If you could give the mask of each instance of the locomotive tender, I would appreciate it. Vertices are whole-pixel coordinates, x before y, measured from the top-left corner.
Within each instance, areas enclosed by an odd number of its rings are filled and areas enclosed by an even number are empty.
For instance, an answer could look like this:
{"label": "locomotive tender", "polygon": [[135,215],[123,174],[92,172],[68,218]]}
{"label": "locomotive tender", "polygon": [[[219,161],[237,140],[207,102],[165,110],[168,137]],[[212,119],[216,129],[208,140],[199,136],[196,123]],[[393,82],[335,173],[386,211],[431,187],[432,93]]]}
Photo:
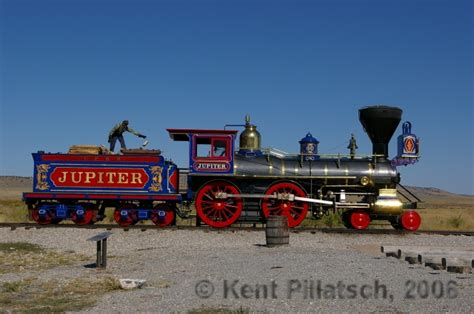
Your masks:
{"label": "locomotive tender", "polygon": [[[158,226],[174,225],[177,214],[185,218],[184,210],[194,203],[198,222],[217,228],[226,227],[237,221],[261,222],[271,215],[286,215],[290,228],[300,225],[310,212],[317,219],[333,210],[342,213],[343,222],[349,228],[366,229],[372,220],[388,220],[396,228],[416,231],[422,220],[415,210],[418,202],[412,202],[406,194],[416,197],[408,191],[397,193],[397,185],[402,188],[396,166],[414,163],[419,157],[419,142],[417,136],[411,133],[411,123],[405,122],[403,126],[403,134],[398,137],[398,156],[392,160],[388,160],[388,144],[401,119],[402,110],[396,107],[374,106],[359,109],[359,118],[373,145],[373,151],[371,156],[345,155],[322,155],[318,153],[318,141],[309,132],[300,142],[300,153],[292,155],[273,149],[261,149],[261,136],[247,116],[244,130],[240,135],[239,148],[234,147],[238,130],[167,129],[172,140],[189,142],[189,164],[187,169],[178,169],[174,163],[162,157],[159,153],[135,152],[120,155],[98,154],[55,154],[40,152],[33,154],[35,166],[34,172],[33,193],[23,193],[31,218],[41,224],[57,223],[68,218],[77,224],[89,224],[104,218],[105,208],[114,207],[114,220],[124,227],[142,220],[150,219]],[[407,202],[400,202],[398,194],[406,198]]]}

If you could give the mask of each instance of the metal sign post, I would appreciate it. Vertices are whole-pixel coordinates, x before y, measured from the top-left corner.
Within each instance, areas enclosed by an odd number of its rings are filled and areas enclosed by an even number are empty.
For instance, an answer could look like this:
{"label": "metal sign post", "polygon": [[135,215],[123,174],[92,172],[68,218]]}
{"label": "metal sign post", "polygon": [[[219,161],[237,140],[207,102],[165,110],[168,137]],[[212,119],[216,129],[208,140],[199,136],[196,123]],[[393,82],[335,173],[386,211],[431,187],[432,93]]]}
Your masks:
{"label": "metal sign post", "polygon": [[107,238],[114,233],[110,232],[104,232],[99,234],[95,236],[88,239],[87,241],[96,241],[97,245],[97,251],[96,268],[106,268],[107,264]]}

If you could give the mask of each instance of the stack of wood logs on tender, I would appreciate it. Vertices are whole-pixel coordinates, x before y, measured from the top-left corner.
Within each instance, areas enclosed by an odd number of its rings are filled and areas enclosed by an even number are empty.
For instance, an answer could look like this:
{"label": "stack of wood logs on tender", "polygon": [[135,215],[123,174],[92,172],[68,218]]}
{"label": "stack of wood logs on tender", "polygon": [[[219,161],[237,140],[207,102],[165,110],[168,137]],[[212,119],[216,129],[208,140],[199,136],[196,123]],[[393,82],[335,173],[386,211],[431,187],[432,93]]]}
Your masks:
{"label": "stack of wood logs on tender", "polygon": [[92,155],[107,154],[111,152],[108,149],[103,146],[91,145],[74,145],[69,148],[68,154],[94,154]]}
{"label": "stack of wood logs on tender", "polygon": [[[68,154],[82,154],[101,155],[114,154],[104,146],[90,145],[73,145],[68,149]],[[141,148],[137,149],[121,149],[121,153],[126,155],[143,154],[149,154],[160,155],[161,151],[157,149],[146,149]]]}

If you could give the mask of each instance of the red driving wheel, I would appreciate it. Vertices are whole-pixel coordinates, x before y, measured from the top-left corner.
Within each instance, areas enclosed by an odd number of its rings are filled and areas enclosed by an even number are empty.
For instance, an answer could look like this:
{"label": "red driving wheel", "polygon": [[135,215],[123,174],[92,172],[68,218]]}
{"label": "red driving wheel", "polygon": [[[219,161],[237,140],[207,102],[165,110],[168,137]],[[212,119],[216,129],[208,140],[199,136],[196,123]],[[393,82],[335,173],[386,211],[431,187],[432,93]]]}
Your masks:
{"label": "red driving wheel", "polygon": [[369,214],[363,211],[355,211],[350,214],[350,224],[351,224],[353,228],[360,230],[366,229],[369,226],[370,222],[370,218]]}
{"label": "red driving wheel", "polygon": [[240,217],[243,206],[242,198],[238,197],[219,198],[219,193],[234,194],[240,194],[240,192],[234,184],[224,181],[211,181],[202,186],[198,192],[195,199],[195,205],[198,216],[203,222],[212,227],[219,228],[223,228],[229,226],[233,223]]}
{"label": "red driving wheel", "polygon": [[421,224],[421,218],[419,214],[415,211],[407,211],[402,214],[400,218],[400,222],[402,226],[405,230],[412,231],[416,231],[419,227]]}
{"label": "red driving wheel", "polygon": [[[264,199],[262,202],[262,210],[265,217],[267,218],[271,215],[285,215],[288,219],[288,227],[295,227],[302,223],[302,222],[306,217],[309,205],[307,203],[299,201],[282,200],[274,199]],[[306,197],[305,191],[296,184],[289,182],[282,182],[273,185],[264,193],[267,195],[271,195],[275,193],[281,194],[284,196],[290,194],[301,197]]]}

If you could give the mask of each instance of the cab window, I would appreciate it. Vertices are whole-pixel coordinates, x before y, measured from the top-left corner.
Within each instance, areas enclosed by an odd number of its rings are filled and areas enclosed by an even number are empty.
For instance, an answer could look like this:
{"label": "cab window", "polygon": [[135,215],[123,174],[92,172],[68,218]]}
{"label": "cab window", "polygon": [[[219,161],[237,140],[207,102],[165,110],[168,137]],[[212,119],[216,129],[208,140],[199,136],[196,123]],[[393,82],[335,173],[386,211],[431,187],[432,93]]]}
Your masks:
{"label": "cab window", "polygon": [[195,144],[196,145],[195,152],[195,157],[202,158],[228,159],[230,146],[229,139],[216,138],[204,137],[197,137]]}
{"label": "cab window", "polygon": [[214,140],[213,143],[213,157],[227,157],[227,141],[223,140]]}
{"label": "cab window", "polygon": [[211,143],[197,143],[196,156],[197,157],[202,157],[200,158],[206,157],[210,157],[211,147]]}

